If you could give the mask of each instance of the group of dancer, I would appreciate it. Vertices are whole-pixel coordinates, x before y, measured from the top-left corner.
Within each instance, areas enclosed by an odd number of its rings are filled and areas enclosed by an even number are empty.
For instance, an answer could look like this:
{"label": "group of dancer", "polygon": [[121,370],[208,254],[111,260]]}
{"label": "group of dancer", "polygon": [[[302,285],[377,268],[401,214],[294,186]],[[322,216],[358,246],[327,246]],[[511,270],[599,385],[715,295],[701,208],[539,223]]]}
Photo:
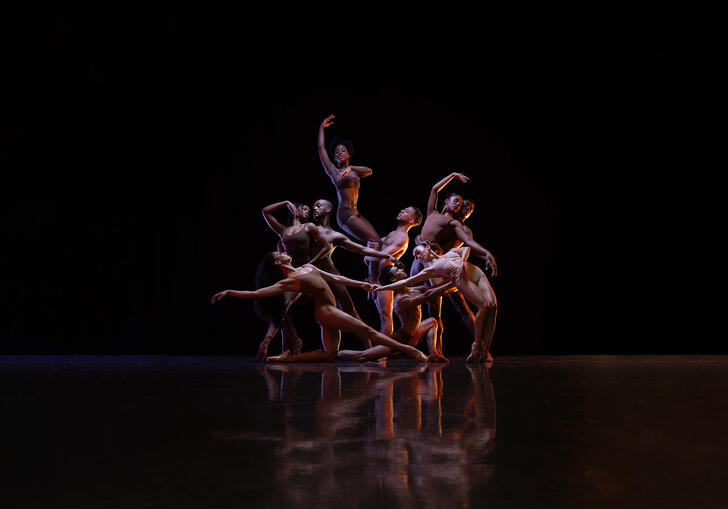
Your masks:
{"label": "group of dancer", "polygon": [[[343,231],[365,245],[353,241],[346,235],[333,229],[330,221],[335,208],[330,201],[319,198],[310,209],[307,205],[283,201],[268,205],[261,210],[266,221],[279,238],[277,249],[267,253],[256,270],[255,291],[225,290],[212,296],[212,304],[226,297],[253,298],[257,315],[268,323],[267,333],[258,350],[257,360],[271,362],[330,362],[338,358],[361,361],[382,359],[401,352],[420,361],[447,362],[442,345],[443,325],[441,315],[442,297],[447,294],[474,340],[466,362],[489,362],[493,360],[489,351],[496,322],[497,308],[496,299],[487,277],[481,269],[467,260],[471,252],[481,259],[492,277],[498,273],[493,255],[475,240],[472,232],[464,223],[474,210],[474,202],[452,193],[446,197],[441,209],[437,210],[438,194],[453,179],[468,183],[469,178],[461,173],[451,173],[431,187],[425,218],[416,206],[408,206],[397,213],[397,228],[382,238],[357,209],[360,180],[372,174],[371,168],[351,165],[352,142],[335,137],[326,149],[325,129],[333,125],[334,115],[329,115],[319,126],[318,151],[323,166],[335,187],[338,201],[336,220]],[[303,345],[290,318],[289,310],[303,292],[313,298],[314,316],[321,329],[322,349],[302,352]],[[368,275],[365,281],[354,280],[341,275],[333,264],[332,254],[338,246],[365,256]],[[362,322],[346,286],[358,287],[373,295],[380,319],[380,331]],[[409,275],[399,259],[409,247],[409,229],[421,225],[421,233],[415,237],[414,259]],[[341,331],[353,333],[361,340],[365,350],[339,350]],[[280,330],[282,338],[282,354],[267,357],[267,347]],[[285,226],[275,218],[274,212],[285,207],[291,216]],[[429,357],[416,347],[424,337],[429,350]],[[422,321],[421,304],[427,304],[430,317]],[[402,326],[394,331],[393,312],[397,314]],[[477,308],[474,315],[467,303]]]}

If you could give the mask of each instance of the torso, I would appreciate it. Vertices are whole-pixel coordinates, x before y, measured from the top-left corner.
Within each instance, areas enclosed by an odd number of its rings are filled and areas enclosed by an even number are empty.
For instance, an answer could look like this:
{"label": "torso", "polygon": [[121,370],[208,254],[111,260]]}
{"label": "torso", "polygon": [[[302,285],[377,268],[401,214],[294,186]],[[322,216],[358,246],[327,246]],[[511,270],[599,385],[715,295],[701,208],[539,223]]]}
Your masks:
{"label": "torso", "polygon": [[335,298],[327,283],[319,273],[315,269],[310,266],[306,267],[305,266],[300,268],[297,272],[290,275],[294,279],[298,280],[301,286],[301,291],[310,295],[314,298],[316,307],[327,305],[336,306]]}
{"label": "torso", "polygon": [[401,322],[401,328],[408,332],[410,334],[414,334],[420,323],[422,314],[420,305],[402,309],[399,305],[400,298],[407,294],[401,291],[395,292],[394,301],[394,309]]}
{"label": "torso", "polygon": [[292,265],[296,267],[300,266],[307,262],[309,258],[310,242],[309,235],[305,232],[305,228],[302,224],[299,230],[294,231],[292,227],[286,228],[281,235],[281,239],[283,246],[286,251],[292,258]]}
{"label": "torso", "polygon": [[452,248],[455,241],[457,241],[451,221],[455,221],[451,216],[437,212],[434,212],[428,216],[423,225],[419,237],[420,241],[425,241],[436,242],[442,247],[444,252]]}
{"label": "torso", "polygon": [[345,176],[333,182],[337,190],[338,200],[338,207],[343,208],[341,207],[352,209],[354,213],[356,213],[360,180],[358,175],[353,171],[349,171]]}

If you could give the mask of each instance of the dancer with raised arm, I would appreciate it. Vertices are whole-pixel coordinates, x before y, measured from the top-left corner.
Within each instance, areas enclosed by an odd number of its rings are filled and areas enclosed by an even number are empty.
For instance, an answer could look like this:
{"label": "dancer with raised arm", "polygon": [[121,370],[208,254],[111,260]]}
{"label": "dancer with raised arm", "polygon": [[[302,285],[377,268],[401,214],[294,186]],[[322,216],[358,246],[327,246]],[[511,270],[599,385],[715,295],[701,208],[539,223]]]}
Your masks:
{"label": "dancer with raised arm", "polygon": [[[334,115],[330,115],[320,123],[318,138],[318,150],[321,162],[327,174],[336,188],[338,203],[336,218],[341,229],[359,241],[366,242],[368,247],[377,250],[381,249],[381,238],[371,223],[360,214],[357,208],[359,194],[360,180],[372,174],[372,170],[368,167],[351,165],[350,161],[352,150],[352,143],[348,140],[343,140],[336,137],[331,142],[331,150],[334,162],[331,159],[325,145],[325,129],[333,125]],[[368,280],[373,283],[376,279],[376,262],[369,262]]]}
{"label": "dancer with raised arm", "polygon": [[384,345],[403,352],[412,357],[423,362],[427,360],[427,356],[412,346],[402,344],[378,332],[360,320],[349,315],[336,307],[334,297],[327,283],[331,282],[363,288],[367,291],[374,291],[376,285],[324,272],[310,263],[297,268],[291,264],[292,258],[285,252],[270,252],[267,257],[267,268],[280,279],[273,285],[253,291],[224,290],[212,296],[212,304],[228,296],[239,298],[254,298],[275,296],[287,292],[302,292],[312,296],[314,300],[314,315],[321,328],[323,350],[310,351],[293,355],[288,349],[280,355],[266,358],[268,362],[330,362],[336,359],[340,342],[340,331],[352,332],[360,338],[371,338],[375,343]]}
{"label": "dancer with raised arm", "polygon": [[[445,294],[456,290],[454,283],[449,279],[432,288],[424,286],[410,287],[402,287],[394,292],[393,306],[402,324],[401,328],[389,335],[394,339],[402,343],[416,346],[422,338],[426,337],[430,355],[428,361],[437,362],[449,362],[442,353],[441,345],[437,345],[437,320],[429,318],[423,321],[420,305],[430,299],[439,297]],[[343,350],[339,351],[338,358],[358,361],[377,360],[397,353],[388,346],[378,345],[363,351]],[[384,268],[380,275],[380,283],[387,285],[408,278],[406,271],[396,266],[391,265]],[[391,293],[382,291],[376,293]]]}
{"label": "dancer with raised arm", "polygon": [[[327,253],[314,263],[320,269],[333,274],[340,274],[332,262],[332,255],[337,246],[365,256],[371,260],[378,262],[398,263],[398,259],[389,253],[375,250],[352,241],[345,235],[334,230],[331,226],[330,217],[333,211],[333,204],[325,199],[319,199],[313,205],[313,221],[319,229],[319,233],[330,244],[331,248]],[[360,319],[353,302],[347,290],[343,285],[331,284],[331,288],[341,309],[355,317]],[[371,348],[371,344],[365,346]]]}
{"label": "dancer with raised arm", "polygon": [[[286,200],[265,206],[261,211],[266,222],[269,226],[279,237],[279,248],[292,253],[293,266],[299,266],[311,260],[315,261],[323,256],[330,248],[326,240],[320,236],[317,227],[310,222],[311,216],[310,208],[304,204],[295,204]],[[269,324],[265,337],[260,344],[256,357],[260,362],[265,358],[269,344],[276,335],[279,329],[283,326],[282,341],[282,351],[290,350],[296,353],[300,353],[303,343],[288,316],[288,311],[301,294],[297,292],[287,292],[280,298],[275,298],[272,302],[256,300],[254,307],[258,316]],[[256,289],[273,283],[267,279],[268,275],[265,269],[265,263],[261,262],[256,272]],[[279,222],[274,215],[275,211],[284,207],[288,209],[289,217],[288,226]],[[311,256],[312,246],[315,244],[319,250]]]}
{"label": "dancer with raised arm", "polygon": [[377,288],[376,291],[394,290],[406,286],[410,286],[434,278],[452,278],[457,288],[471,304],[478,308],[474,321],[474,339],[471,350],[466,362],[484,362],[494,360],[489,352],[495,326],[497,313],[497,304],[495,296],[486,276],[480,268],[466,261],[470,251],[469,247],[461,247],[452,249],[443,255],[440,246],[434,243],[426,242],[414,248],[414,256],[427,264],[419,273],[406,279],[402,280]]}

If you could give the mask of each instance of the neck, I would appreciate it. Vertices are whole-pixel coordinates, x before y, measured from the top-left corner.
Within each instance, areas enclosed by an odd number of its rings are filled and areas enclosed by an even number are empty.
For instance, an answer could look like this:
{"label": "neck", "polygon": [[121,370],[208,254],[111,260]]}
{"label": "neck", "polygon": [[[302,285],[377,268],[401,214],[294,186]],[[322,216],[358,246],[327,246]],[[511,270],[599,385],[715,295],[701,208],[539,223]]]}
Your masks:
{"label": "neck", "polygon": [[398,223],[397,228],[396,226],[396,231],[401,232],[407,234],[410,229],[414,226],[413,224],[408,222],[403,222],[405,223]]}
{"label": "neck", "polygon": [[330,228],[330,214],[326,214],[319,219],[319,226],[321,226],[325,228]]}

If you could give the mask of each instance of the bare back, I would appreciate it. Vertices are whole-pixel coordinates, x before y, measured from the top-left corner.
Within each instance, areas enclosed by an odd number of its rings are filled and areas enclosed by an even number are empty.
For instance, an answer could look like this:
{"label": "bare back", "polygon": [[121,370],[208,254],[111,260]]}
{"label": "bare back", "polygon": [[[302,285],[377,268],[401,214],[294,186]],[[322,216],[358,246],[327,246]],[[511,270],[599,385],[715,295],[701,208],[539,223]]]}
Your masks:
{"label": "bare back", "polygon": [[395,292],[394,301],[394,309],[401,322],[401,328],[411,335],[413,336],[420,324],[422,315],[420,305],[411,306],[403,305],[401,301],[403,297],[416,290],[406,289],[402,289]]}

